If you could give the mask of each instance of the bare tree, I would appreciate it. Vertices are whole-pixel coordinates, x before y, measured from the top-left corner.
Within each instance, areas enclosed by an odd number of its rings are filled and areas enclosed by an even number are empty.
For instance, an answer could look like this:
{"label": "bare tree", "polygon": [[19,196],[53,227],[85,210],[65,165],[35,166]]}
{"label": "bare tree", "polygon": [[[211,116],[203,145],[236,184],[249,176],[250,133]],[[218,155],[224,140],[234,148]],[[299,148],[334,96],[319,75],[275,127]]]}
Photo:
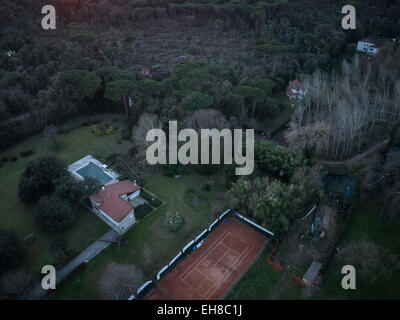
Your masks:
{"label": "bare tree", "polygon": [[132,132],[132,137],[133,145],[136,150],[136,158],[138,164],[145,166],[147,162],[146,161],[146,151],[149,146],[152,142],[146,141],[146,136],[149,130],[157,128],[160,129],[163,127],[157,115],[148,113],[143,113],[140,117],[137,124],[133,127]]}
{"label": "bare tree", "polygon": [[229,128],[229,123],[223,114],[219,111],[215,109],[201,109],[194,112],[188,116],[184,120],[184,125],[187,127],[192,128],[196,130],[201,129],[211,129],[215,128],[220,130],[224,128]]}
{"label": "bare tree", "polygon": [[325,146],[326,154],[334,158],[343,158],[355,151],[360,151],[363,144],[378,127],[384,125],[390,127],[400,119],[400,85],[397,79],[386,69],[379,72],[373,70],[370,64],[361,64],[357,56],[351,64],[344,61],[342,65],[342,73],[329,75],[316,71],[312,78],[304,83],[307,94],[296,109],[292,118],[291,135],[295,134],[293,128],[297,129],[297,134],[301,135],[305,132],[300,129],[322,121],[326,123],[328,142]]}
{"label": "bare tree", "polygon": [[357,265],[357,273],[360,277],[361,281],[367,284],[371,279],[375,270],[381,265],[381,256],[378,247],[374,243],[364,240],[356,241],[350,243],[343,248],[338,249],[337,258],[344,263],[348,264]]}
{"label": "bare tree", "polygon": [[12,270],[4,274],[0,280],[0,300],[9,299],[15,300],[26,299],[28,294],[34,285],[34,280],[31,273],[26,270],[20,269],[16,270]]}
{"label": "bare tree", "polygon": [[138,288],[142,285],[144,281],[144,277],[142,271],[133,265],[123,264],[111,263],[108,264],[99,281],[99,286],[102,298],[106,300],[127,300],[132,294],[136,292]]}

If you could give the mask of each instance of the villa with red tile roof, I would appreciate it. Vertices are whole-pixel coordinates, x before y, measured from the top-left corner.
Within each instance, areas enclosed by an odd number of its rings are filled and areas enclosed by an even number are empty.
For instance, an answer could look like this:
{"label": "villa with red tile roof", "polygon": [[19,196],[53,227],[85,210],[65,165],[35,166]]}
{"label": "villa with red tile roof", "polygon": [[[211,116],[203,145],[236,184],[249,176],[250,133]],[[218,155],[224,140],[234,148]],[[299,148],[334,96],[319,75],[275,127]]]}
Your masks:
{"label": "villa with red tile roof", "polygon": [[115,230],[121,234],[127,231],[136,221],[133,203],[133,200],[139,196],[141,189],[141,187],[134,182],[128,180],[124,180],[119,182],[103,186],[101,190],[97,193],[92,195],[89,197],[94,211],[102,220]]}
{"label": "villa with red tile roof", "polygon": [[296,79],[297,80],[290,81],[288,86],[286,89],[286,94],[289,98],[290,100],[295,99],[295,100],[300,99],[300,100],[303,99],[307,91],[304,87],[302,83],[301,83]]}

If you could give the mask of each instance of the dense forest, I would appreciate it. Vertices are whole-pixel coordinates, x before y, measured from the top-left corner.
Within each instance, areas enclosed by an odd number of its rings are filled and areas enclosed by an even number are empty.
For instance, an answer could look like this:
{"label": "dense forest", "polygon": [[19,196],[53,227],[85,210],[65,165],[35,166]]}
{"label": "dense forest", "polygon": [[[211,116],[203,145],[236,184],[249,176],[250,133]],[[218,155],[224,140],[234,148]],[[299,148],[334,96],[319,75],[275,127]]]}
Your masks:
{"label": "dense forest", "polygon": [[[310,1],[287,0],[252,1],[248,0],[214,1],[177,1],[77,0],[39,1],[23,0],[10,3],[2,3],[0,9],[0,131],[1,149],[5,149],[28,136],[39,133],[51,124],[57,125],[80,115],[112,110],[126,113],[128,129],[136,123],[143,112],[157,113],[163,123],[171,119],[182,119],[193,111],[212,107],[218,110],[233,123],[248,126],[278,113],[282,107],[276,97],[285,87],[288,81],[304,74],[311,74],[318,69],[328,73],[340,68],[342,59],[353,57],[356,40],[365,36],[379,36],[387,39],[400,34],[400,8],[397,1],[351,1],[358,11],[357,30],[345,31],[340,28],[342,1]],[[41,30],[41,7],[45,4],[53,4],[57,11],[57,30]],[[393,64],[389,55],[388,65]]]}
{"label": "dense forest", "polygon": [[[318,203],[331,200],[343,212],[350,211],[345,194],[344,201],[330,198],[322,181],[326,174],[321,163],[338,162],[353,183],[355,197],[350,202],[355,207],[374,198],[382,206],[377,224],[389,228],[397,216],[399,203],[400,141],[400,4],[398,0],[259,0],[21,0],[0,4],[0,162],[2,173],[15,172],[1,180],[8,187],[2,198],[4,221],[9,213],[28,224],[27,228],[16,225],[16,230],[0,230],[0,274],[16,270],[14,277],[32,285],[31,270],[25,273],[16,269],[39,264],[34,256],[27,264],[27,255],[44,254],[50,238],[77,226],[76,218],[89,210],[87,197],[100,189],[96,180],[75,181],[66,169],[67,164],[90,152],[111,168],[121,173],[121,180],[130,179],[147,188],[149,176],[163,189],[168,216],[180,216],[176,205],[193,212],[195,218],[220,214],[223,206],[234,209],[274,232],[283,241],[297,220]],[[255,129],[254,157],[255,169],[252,175],[241,177],[235,175],[235,165],[163,165],[149,168],[145,155],[149,145],[145,138],[150,129],[167,127],[171,120],[178,120],[178,128]],[[61,266],[77,254],[64,239],[54,239],[49,246],[52,253],[57,252],[56,262]],[[356,54],[357,41],[367,37],[382,39],[384,44],[377,55]],[[45,30],[41,28],[42,6],[51,4],[57,9],[57,30]],[[342,30],[342,6],[353,4],[357,11],[357,29]],[[289,100],[285,94],[288,84],[297,78],[308,92],[301,101]],[[144,277],[152,277],[159,266],[149,259],[138,259],[147,263],[136,268],[141,285]],[[349,167],[345,162],[363,154],[376,144],[384,146],[366,164],[356,161]],[[167,243],[158,236],[160,224],[147,229],[140,238],[154,244]],[[2,293],[2,289],[17,281],[7,275],[0,279],[0,298],[23,298],[20,292]],[[37,250],[27,253],[24,244],[32,229],[42,238]],[[108,293],[117,266],[110,266],[105,273],[110,281],[99,284],[101,290]],[[26,138],[42,134],[48,146],[40,148]],[[190,239],[195,229],[187,229],[175,243]],[[75,130],[74,136],[61,144],[58,140]],[[124,243],[132,253],[138,241]],[[206,200],[210,202],[203,208],[197,204]],[[27,213],[35,215],[35,220],[27,220]],[[170,255],[155,247],[154,252]],[[150,200],[162,203],[148,194]],[[173,192],[180,193],[181,202]],[[194,219],[193,226],[201,223]],[[45,150],[55,153],[41,154]]]}

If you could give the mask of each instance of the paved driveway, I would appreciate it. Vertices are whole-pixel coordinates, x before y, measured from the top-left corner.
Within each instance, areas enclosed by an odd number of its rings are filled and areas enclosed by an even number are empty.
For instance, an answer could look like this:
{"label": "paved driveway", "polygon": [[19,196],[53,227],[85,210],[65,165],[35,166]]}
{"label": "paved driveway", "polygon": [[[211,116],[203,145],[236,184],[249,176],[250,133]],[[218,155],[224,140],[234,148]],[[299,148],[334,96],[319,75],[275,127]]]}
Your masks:
{"label": "paved driveway", "polygon": [[[115,230],[111,230],[93,243],[80,254],[72,260],[65,266],[61,269],[57,270],[56,277],[56,283],[58,284],[74,270],[80,265],[89,261],[112,243],[112,241],[116,241],[120,236]],[[48,291],[42,288],[41,284],[38,284],[31,292],[27,299],[32,300],[37,300],[43,297]]]}

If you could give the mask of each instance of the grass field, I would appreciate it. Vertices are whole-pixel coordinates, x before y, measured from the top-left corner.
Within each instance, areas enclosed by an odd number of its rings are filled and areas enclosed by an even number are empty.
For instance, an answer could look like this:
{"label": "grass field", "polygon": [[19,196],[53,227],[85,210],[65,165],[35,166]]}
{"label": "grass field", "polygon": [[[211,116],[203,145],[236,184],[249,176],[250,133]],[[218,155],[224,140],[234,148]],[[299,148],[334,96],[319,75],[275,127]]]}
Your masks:
{"label": "grass field", "polygon": [[[108,228],[103,222],[90,212],[82,209],[76,212],[76,220],[71,228],[65,232],[53,236],[49,236],[41,231],[35,222],[35,206],[26,206],[20,203],[17,194],[19,180],[28,162],[45,153],[52,151],[48,138],[41,136],[36,136],[0,154],[0,158],[6,157],[10,158],[14,155],[18,156],[18,160],[14,162],[9,161],[3,162],[0,168],[0,229],[14,229],[22,239],[34,232],[34,239],[25,242],[26,253],[22,266],[36,275],[39,275],[42,266],[52,261],[49,249],[52,241],[58,238],[64,238],[68,240],[73,251],[78,253],[90,244],[96,238],[107,232]],[[125,152],[129,146],[129,142],[115,143],[120,136],[119,131],[112,135],[98,137],[92,133],[90,126],[83,127],[79,124],[85,119],[78,119],[73,122],[76,126],[67,133],[57,134],[60,146],[55,152],[68,164],[88,154],[106,156],[112,153]],[[33,154],[25,158],[18,154],[27,149],[35,150]],[[99,115],[99,120],[115,118],[122,118],[117,115]],[[71,126],[69,122],[65,127]]]}
{"label": "grass field", "polygon": [[[400,299],[400,294],[399,290],[400,284],[400,276],[399,269],[389,272],[385,272],[371,285],[364,284],[360,281],[356,282],[357,290],[343,290],[340,285],[342,277],[341,270],[343,264],[334,259],[325,271],[323,275],[322,293],[320,298],[327,299]],[[349,243],[363,239],[372,242],[381,250],[387,250],[388,253],[394,254],[399,256],[400,250],[400,242],[399,238],[400,230],[400,224],[398,220],[394,222],[388,230],[382,226],[378,228],[377,223],[381,207],[378,203],[371,203],[367,206],[364,206],[357,211],[353,213],[350,223],[343,236],[340,246],[342,247]],[[375,272],[377,276],[382,270],[381,268]]]}
{"label": "grass field", "polygon": [[[114,243],[87,264],[75,275],[68,278],[61,284],[51,298],[62,299],[100,299],[101,295],[98,289],[98,282],[105,267],[111,262],[132,264],[143,271],[148,280],[154,278],[159,269],[169,262],[185,245],[215,219],[213,209],[221,213],[222,208],[221,191],[223,187],[222,175],[206,177],[195,174],[184,174],[178,179],[164,176],[160,174],[146,175],[144,187],[165,201],[165,204],[147,216],[124,235],[127,241],[127,245],[119,249]],[[163,226],[166,214],[169,210],[180,212],[186,221],[177,234],[166,231]],[[209,192],[201,190],[201,184],[213,179],[214,185]],[[193,189],[198,198],[187,195],[193,193]],[[217,206],[221,206],[220,210],[216,210]]]}

